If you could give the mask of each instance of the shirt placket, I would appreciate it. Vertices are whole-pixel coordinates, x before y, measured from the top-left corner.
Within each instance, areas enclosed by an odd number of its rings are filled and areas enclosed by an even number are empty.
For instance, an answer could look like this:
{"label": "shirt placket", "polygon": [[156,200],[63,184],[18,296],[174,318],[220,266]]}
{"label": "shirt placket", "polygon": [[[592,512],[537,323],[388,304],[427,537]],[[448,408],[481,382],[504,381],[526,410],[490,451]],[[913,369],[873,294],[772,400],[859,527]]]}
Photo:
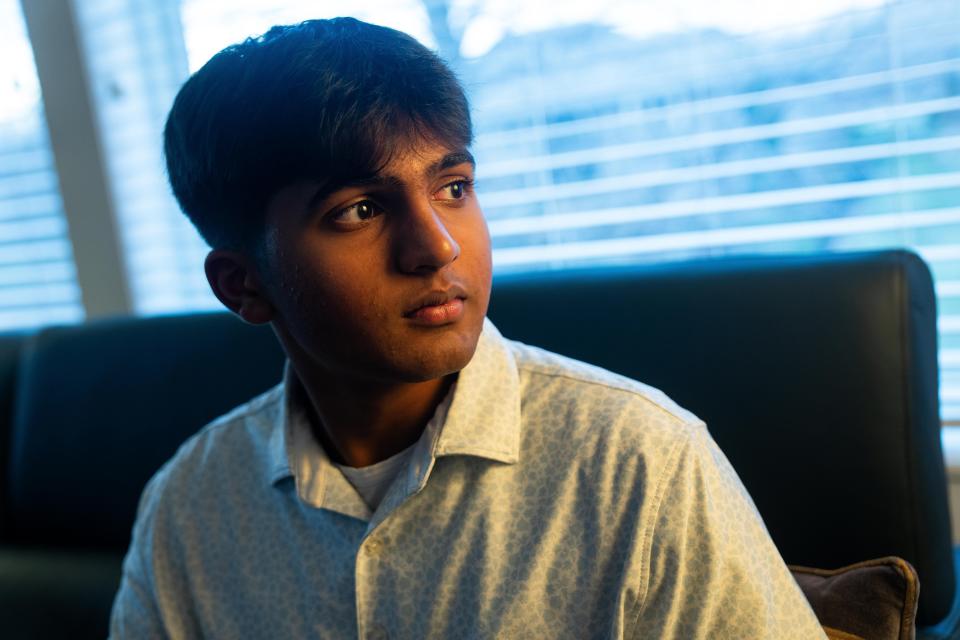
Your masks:
{"label": "shirt placket", "polygon": [[383,573],[390,570],[389,566],[386,562],[386,556],[389,552],[390,541],[381,525],[369,533],[360,544],[356,557],[355,574],[355,589],[358,636],[361,640],[387,640],[392,637],[390,626],[391,621],[384,619],[377,619],[375,603],[379,600],[375,585],[384,583]]}

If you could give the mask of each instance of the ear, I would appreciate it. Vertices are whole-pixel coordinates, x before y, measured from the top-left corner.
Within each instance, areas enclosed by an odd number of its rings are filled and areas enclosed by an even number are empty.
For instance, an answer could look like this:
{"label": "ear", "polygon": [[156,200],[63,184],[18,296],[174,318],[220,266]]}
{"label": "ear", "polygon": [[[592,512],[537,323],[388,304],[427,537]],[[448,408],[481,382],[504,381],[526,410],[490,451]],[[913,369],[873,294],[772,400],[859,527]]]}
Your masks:
{"label": "ear", "polygon": [[212,290],[221,303],[246,322],[253,324],[264,324],[270,322],[275,314],[274,308],[266,296],[257,271],[251,260],[244,254],[228,250],[214,249],[207,255],[204,266],[207,279]]}

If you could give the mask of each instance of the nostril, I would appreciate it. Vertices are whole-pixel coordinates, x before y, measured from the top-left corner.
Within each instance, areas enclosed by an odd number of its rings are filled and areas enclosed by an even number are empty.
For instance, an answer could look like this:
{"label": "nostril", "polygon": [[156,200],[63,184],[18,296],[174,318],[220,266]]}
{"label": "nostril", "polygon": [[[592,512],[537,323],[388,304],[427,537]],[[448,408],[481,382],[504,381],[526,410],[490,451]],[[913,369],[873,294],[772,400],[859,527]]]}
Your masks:
{"label": "nostril", "polygon": [[424,212],[422,216],[411,215],[400,234],[395,245],[400,267],[403,271],[410,272],[438,269],[456,260],[460,254],[460,246],[436,213],[431,209],[429,213]]}

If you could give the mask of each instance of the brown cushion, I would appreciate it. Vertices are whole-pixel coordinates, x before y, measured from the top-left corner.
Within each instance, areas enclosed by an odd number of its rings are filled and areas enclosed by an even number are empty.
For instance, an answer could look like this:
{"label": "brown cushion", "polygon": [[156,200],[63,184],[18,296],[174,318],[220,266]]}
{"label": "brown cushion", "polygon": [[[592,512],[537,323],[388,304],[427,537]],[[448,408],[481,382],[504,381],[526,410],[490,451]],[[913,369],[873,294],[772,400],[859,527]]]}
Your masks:
{"label": "brown cushion", "polygon": [[833,640],[915,640],[915,621],[920,583],[914,568],[905,560],[893,556],[866,561],[834,570],[827,570],[795,566],[789,567],[829,637]]}

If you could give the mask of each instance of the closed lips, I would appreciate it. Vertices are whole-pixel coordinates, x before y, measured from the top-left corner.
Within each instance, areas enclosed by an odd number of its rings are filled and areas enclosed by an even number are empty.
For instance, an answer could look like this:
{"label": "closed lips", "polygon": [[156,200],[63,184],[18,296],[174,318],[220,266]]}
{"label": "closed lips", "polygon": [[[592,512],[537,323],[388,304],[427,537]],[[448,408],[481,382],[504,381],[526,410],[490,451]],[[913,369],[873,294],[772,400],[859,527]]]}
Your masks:
{"label": "closed lips", "polygon": [[438,306],[446,304],[453,300],[458,299],[462,300],[466,298],[465,294],[458,288],[452,288],[451,290],[443,292],[432,292],[426,295],[404,313],[404,316],[410,316],[425,307]]}

